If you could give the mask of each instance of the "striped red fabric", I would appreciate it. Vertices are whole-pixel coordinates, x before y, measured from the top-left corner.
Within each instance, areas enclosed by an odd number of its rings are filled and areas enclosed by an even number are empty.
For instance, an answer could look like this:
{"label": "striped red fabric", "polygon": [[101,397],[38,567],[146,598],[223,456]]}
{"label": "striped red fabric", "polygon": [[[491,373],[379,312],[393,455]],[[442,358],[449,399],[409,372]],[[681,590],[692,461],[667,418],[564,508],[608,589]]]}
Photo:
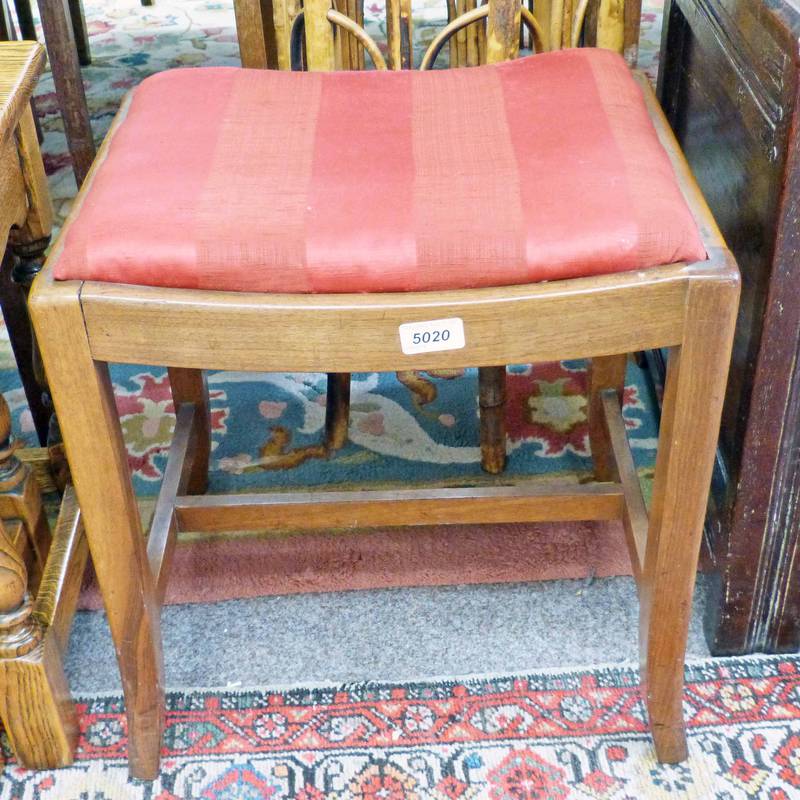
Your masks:
{"label": "striped red fabric", "polygon": [[54,252],[56,278],[217,290],[271,292],[372,292],[426,290],[516,284],[622,271],[706,258],[699,234],[647,113],[641,93],[621,58],[606,51],[580,48],[478,68],[422,72],[295,73],[221,68],[172,70],[147,78],[137,89],[83,200]]}

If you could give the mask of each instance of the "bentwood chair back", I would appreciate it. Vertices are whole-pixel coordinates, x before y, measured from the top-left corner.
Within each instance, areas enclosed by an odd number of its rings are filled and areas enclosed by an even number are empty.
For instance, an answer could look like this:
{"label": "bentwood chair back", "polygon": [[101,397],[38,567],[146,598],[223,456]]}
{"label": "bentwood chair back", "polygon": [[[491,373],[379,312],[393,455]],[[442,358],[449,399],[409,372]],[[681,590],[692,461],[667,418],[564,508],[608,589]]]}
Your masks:
{"label": "bentwood chair back", "polygon": [[[411,0],[386,0],[386,55],[364,28],[363,0],[340,0],[318,6],[307,1],[304,8],[293,0],[275,1],[266,11],[272,24],[272,39],[268,45],[275,51],[273,61],[281,68],[320,70],[341,70],[364,69],[368,59],[377,70],[415,68]],[[635,63],[639,29],[640,2],[629,0],[539,0],[520,8],[521,31],[536,54],[586,43],[624,54],[630,63]],[[516,57],[520,47],[511,52],[487,48],[487,32],[490,7],[472,0],[447,0],[448,24],[435,36],[422,57],[419,68],[424,70],[436,66],[443,47],[449,45],[449,66],[476,66]],[[496,474],[503,471],[506,463],[505,428],[502,407],[505,400],[505,366],[495,366],[478,369],[478,395],[481,408],[480,429],[481,465],[486,472]],[[328,374],[327,402],[324,446],[331,453],[346,445],[349,416],[350,375]],[[307,15],[320,14],[322,10],[332,29],[333,37],[330,53],[325,47],[306,49],[304,33]],[[240,27],[244,64],[250,60],[246,51],[252,35]],[[259,6],[259,27],[265,30],[264,8]],[[624,379],[624,369],[620,368],[620,384]]]}
{"label": "bentwood chair back", "polygon": [[[622,53],[630,65],[636,66],[642,0],[528,0],[526,10],[534,19],[540,35],[536,52],[550,51],[582,44],[610,49]],[[292,30],[304,6],[300,0],[233,0],[243,66],[253,68],[291,69]],[[387,64],[393,69],[412,67],[413,18],[410,0],[386,0]],[[340,31],[335,35],[341,42],[338,69],[364,68],[365,62],[363,45],[358,43],[360,36],[355,27],[364,27],[363,0],[339,0],[331,5],[337,13],[349,18],[353,24],[344,23],[348,32]],[[486,62],[485,16],[459,30],[449,45],[451,66],[472,66]],[[482,14],[478,9],[487,4],[472,0],[445,0],[448,24],[467,14]],[[525,42],[530,47],[532,40],[526,35]]]}
{"label": "bentwood chair back", "polygon": [[[178,531],[217,531],[621,519],[639,592],[643,695],[659,760],[675,762],[688,755],[682,712],[683,664],[695,574],[737,310],[740,275],[646,80],[634,77],[619,54],[587,47],[517,59],[522,22],[536,28],[517,0],[493,0],[448,25],[450,35],[485,13],[485,65],[470,69],[333,71],[344,50],[335,30],[346,27],[381,62],[365,32],[342,20],[326,0],[307,0],[302,11],[306,72],[212,68],[168,71],[145,80],[124,103],[31,296],[30,305],[117,654],[126,701],[131,774],[146,779],[158,774],[164,692],[159,613]],[[591,358],[589,426],[596,481],[586,484],[539,482],[385,490],[206,494],[211,434],[204,370],[329,372],[480,368],[502,374],[499,364],[544,362],[572,358]],[[168,367],[176,413],[175,432],[146,544],[134,495],[107,363],[158,364]],[[645,504],[627,438],[620,402],[626,352],[670,348],[651,506]],[[494,433],[502,422],[502,384],[489,382],[480,388],[484,429]],[[446,40],[437,38],[423,60],[429,65]]]}

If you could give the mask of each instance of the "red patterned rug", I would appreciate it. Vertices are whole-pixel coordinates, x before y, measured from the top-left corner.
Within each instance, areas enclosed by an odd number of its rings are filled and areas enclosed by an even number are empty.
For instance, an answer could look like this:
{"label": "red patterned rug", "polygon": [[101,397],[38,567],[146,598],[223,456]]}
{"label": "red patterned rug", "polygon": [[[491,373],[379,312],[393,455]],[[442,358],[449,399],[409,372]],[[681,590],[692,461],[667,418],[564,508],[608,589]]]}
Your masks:
{"label": "red patterned rug", "polygon": [[295,798],[303,800],[440,800],[634,800],[666,798],[791,800],[800,796],[800,657],[754,657],[703,661],[686,668],[685,713],[689,729],[690,758],[682,765],[666,766],[655,763],[639,694],[637,671],[626,667],[397,684],[367,683],[273,689],[171,692],[167,697],[168,714],[160,780],[150,784],[127,780],[125,721],[119,696],[97,696],[79,700],[82,734],[76,765],[59,771],[30,772],[9,764],[0,778],[0,800],[135,800],[243,800]]}

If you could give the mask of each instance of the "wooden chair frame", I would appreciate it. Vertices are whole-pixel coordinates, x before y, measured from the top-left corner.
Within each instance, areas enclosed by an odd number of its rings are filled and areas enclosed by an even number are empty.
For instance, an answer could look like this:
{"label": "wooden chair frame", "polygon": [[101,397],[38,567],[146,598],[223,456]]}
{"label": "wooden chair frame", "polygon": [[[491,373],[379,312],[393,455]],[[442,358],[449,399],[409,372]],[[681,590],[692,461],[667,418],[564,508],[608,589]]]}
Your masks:
{"label": "wooden chair frame", "polygon": [[[641,602],[640,640],[644,696],[659,760],[680,762],[687,754],[682,712],[683,665],[694,581],[738,302],[739,273],[645,78],[640,78],[650,113],[704,239],[709,260],[597,277],[485,289],[393,294],[294,295],[217,292],[54,280],[49,264],[33,284],[30,305],[119,662],[127,705],[130,771],[141,779],[158,775],[164,692],[159,613],[178,531],[224,531],[558,520],[619,519],[623,522]],[[497,364],[543,362],[580,357],[592,359],[589,400],[590,436],[597,481],[584,485],[528,481],[504,486],[373,491],[206,495],[210,442],[209,405],[203,370],[355,372],[476,367],[497,374]],[[147,541],[143,537],[107,363],[160,364],[168,367],[177,414],[174,436]],[[671,348],[664,398],[652,504],[648,516],[626,437],[621,402],[626,353],[648,348]],[[398,329],[402,323],[450,318],[462,318],[467,342],[463,349],[411,355],[401,353]],[[490,62],[518,49],[521,11],[515,0],[490,0],[486,42]],[[330,68],[335,54],[326,0],[305,0],[306,44],[311,68]],[[494,431],[502,416],[502,386],[490,383],[481,392],[481,411]],[[76,202],[75,214],[92,182],[92,171]]]}

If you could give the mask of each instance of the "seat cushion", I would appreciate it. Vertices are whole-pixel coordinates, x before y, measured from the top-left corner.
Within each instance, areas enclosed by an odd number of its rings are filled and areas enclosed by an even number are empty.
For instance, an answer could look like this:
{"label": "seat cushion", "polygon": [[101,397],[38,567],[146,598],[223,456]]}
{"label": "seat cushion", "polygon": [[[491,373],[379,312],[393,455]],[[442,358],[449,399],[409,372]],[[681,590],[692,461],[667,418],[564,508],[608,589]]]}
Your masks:
{"label": "seat cushion", "polygon": [[645,107],[643,95],[620,56],[605,51],[581,48],[476,68],[425,72],[297,73],[220,68],[170,70],[146,79],[136,90],[55,257],[55,277],[158,286],[281,293],[406,291],[508,285],[623,271],[706,258],[698,231]]}

